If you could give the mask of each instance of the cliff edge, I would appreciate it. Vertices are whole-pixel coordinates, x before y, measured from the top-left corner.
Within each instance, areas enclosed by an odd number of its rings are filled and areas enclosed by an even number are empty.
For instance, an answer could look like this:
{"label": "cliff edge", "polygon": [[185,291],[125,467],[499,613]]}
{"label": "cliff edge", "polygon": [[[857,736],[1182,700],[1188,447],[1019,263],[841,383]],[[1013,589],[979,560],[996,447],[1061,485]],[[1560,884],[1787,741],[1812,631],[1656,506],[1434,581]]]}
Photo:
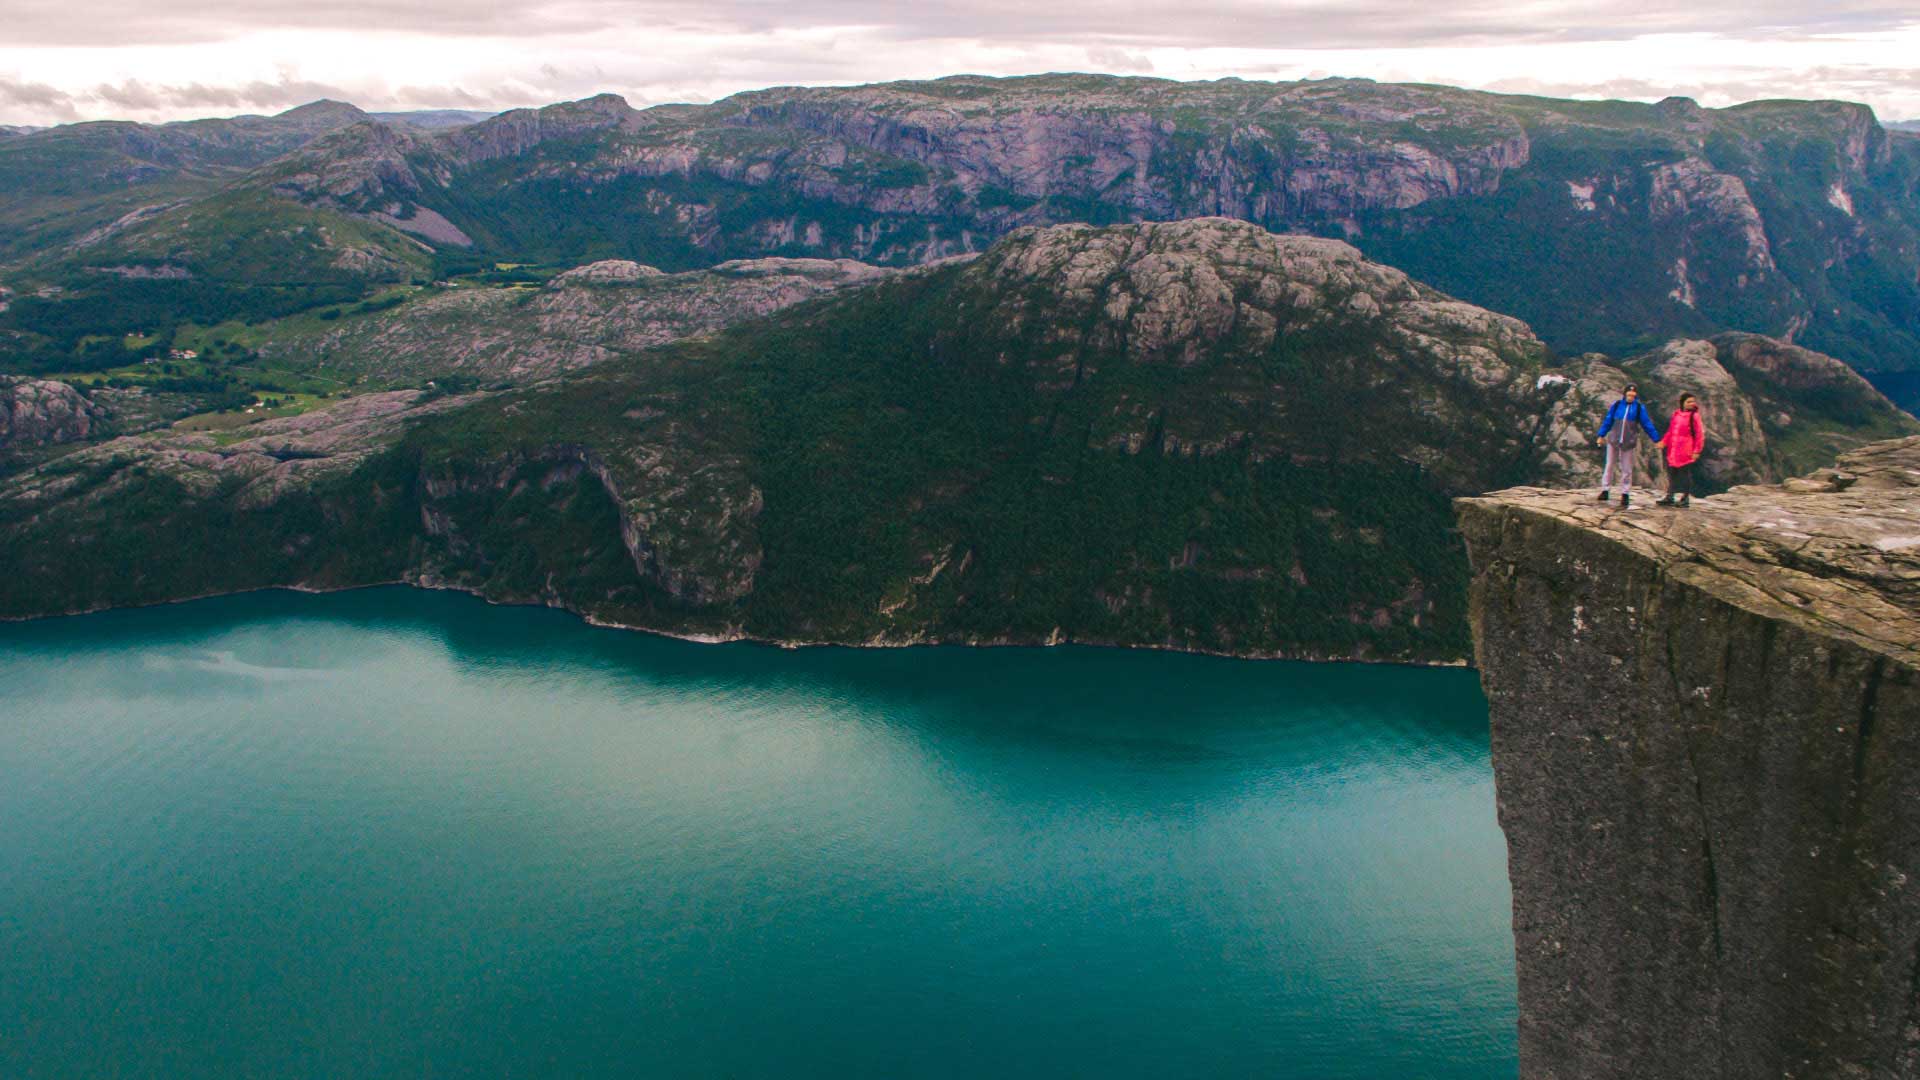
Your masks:
{"label": "cliff edge", "polygon": [[1490,711],[1500,821],[1508,839],[1519,985],[1521,1074],[1529,1080],[1589,1078],[1920,1077],[1920,477],[1920,437],[1855,450],[1831,469],[1773,487],[1739,487],[1683,510],[1618,509],[1587,494],[1519,488],[1457,503],[1473,569],[1469,615]]}

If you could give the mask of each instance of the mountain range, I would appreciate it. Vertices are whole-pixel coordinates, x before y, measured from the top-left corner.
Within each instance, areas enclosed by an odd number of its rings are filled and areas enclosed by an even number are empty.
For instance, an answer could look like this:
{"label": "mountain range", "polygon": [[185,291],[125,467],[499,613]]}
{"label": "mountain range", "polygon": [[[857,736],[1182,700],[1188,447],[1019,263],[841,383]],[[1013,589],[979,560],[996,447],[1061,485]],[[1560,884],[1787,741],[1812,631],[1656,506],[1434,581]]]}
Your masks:
{"label": "mountain range", "polygon": [[1448,500],[1516,483],[1578,486],[1598,479],[1592,426],[1631,380],[1663,414],[1683,391],[1700,395],[1710,418],[1707,489],[1798,476],[1870,440],[1920,432],[1896,403],[1920,401],[1920,140],[1847,103],[1574,102],[1352,80],[1212,83],[1059,75],[757,91],[712,104],[633,109],[613,95],[495,115],[379,116],[325,101],[277,115],[159,125],[79,124],[0,137],[0,559],[0,617],[24,617],[271,586],[326,588],[404,581],[568,608],[603,622],[702,637],[852,643],[1087,641],[1257,655],[1456,661],[1466,657],[1465,561]]}
{"label": "mountain range", "polygon": [[181,274],[232,294],[238,312],[262,289],[427,280],[478,260],[563,266],[616,257],[678,271],[766,255],[842,258],[899,266],[976,250],[1021,225],[1233,216],[1278,231],[1336,236],[1457,296],[1526,319],[1559,352],[1632,351],[1676,335],[1749,330],[1803,343],[1878,375],[1920,370],[1920,138],[1883,128],[1863,105],[1773,101],[1709,110],[1677,97],[1657,104],[1570,101],[1353,80],[1187,83],[1153,79],[1065,75],[755,91],[713,103],[633,109],[614,95],[507,113],[442,131],[385,123],[342,103],[320,102],[274,117],[166,125],[74,124],[0,142],[0,253],[12,288],[111,288],[125,274]]}
{"label": "mountain range", "polygon": [[[586,308],[604,352],[543,369],[523,383],[364,393],[304,414],[223,432],[171,429],[89,444],[83,395],[62,383],[19,384],[14,394],[67,395],[66,423],[44,423],[45,441],[83,445],[30,463],[0,483],[0,615],[18,617],[277,585],[325,589],[400,580],[570,608],[603,622],[702,637],[866,644],[1084,641],[1267,655],[1458,661],[1467,649],[1464,557],[1450,525],[1449,497],[1518,483],[1592,480],[1592,421],[1630,377],[1657,394],[1684,385],[1707,396],[1720,450],[1707,467],[1722,482],[1773,478],[1871,439],[1920,429],[1841,362],[1750,334],[1672,343],[1642,357],[1561,362],[1523,322],[1455,300],[1335,239],[1276,235],[1249,223],[1214,217],[1173,223],[1019,228],[983,254],[900,271],[828,265],[756,266],[673,275],[605,262],[526,293],[521,312],[480,307],[474,322],[503,319],[535,353],[575,332],[558,315]],[[660,319],[761,276],[811,274],[812,292],[761,293],[718,334]],[[416,353],[424,376],[463,352]]]}

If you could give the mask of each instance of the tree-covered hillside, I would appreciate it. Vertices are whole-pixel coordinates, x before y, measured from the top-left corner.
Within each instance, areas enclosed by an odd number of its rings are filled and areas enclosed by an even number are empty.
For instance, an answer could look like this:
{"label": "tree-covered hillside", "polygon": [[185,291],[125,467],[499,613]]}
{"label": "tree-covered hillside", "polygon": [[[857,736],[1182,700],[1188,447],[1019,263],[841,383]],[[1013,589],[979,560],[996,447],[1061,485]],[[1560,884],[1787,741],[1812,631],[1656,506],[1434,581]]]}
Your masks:
{"label": "tree-covered hillside", "polygon": [[[467,588],[500,600],[558,604],[611,623],[710,636],[834,642],[1105,642],[1258,654],[1455,660],[1465,655],[1464,558],[1452,529],[1449,498],[1527,481],[1579,482],[1594,468],[1591,426],[1630,371],[1654,391],[1695,386],[1708,396],[1729,451],[1709,465],[1714,483],[1769,478],[1776,467],[1830,456],[1867,436],[1920,430],[1838,361],[1760,337],[1677,343],[1616,366],[1596,356],[1561,365],[1522,322],[1448,298],[1338,241],[1276,234],[1218,217],[1157,225],[1021,229],[979,257],[842,288],[719,333],[611,356],[528,386],[369,393],[297,416],[213,428],[189,426],[37,456],[0,484],[0,614],[22,616],[273,585],[332,587],[400,580]],[[498,312],[516,326],[526,304],[569,305],[568,288],[589,288],[591,309],[628,318],[701,283],[606,263]],[[79,424],[82,399],[35,389]]]}
{"label": "tree-covered hillside", "polygon": [[265,424],[239,442],[177,433],[79,451],[18,475],[0,491],[0,550],[16,570],[0,588],[0,610],[13,616],[275,584],[334,586],[404,578],[469,587],[498,598],[560,603],[608,621],[687,632],[825,641],[1105,641],[1255,653],[1444,659],[1464,653],[1463,568],[1449,525],[1448,496],[1524,479],[1537,460],[1546,396],[1535,385],[1546,351],[1522,324],[1444,298],[1335,241],[1278,237],[1244,224],[1215,220],[1160,226],[1022,232],[975,262],[892,279],[725,332],[618,359],[525,390],[423,401],[380,394],[340,413]]}

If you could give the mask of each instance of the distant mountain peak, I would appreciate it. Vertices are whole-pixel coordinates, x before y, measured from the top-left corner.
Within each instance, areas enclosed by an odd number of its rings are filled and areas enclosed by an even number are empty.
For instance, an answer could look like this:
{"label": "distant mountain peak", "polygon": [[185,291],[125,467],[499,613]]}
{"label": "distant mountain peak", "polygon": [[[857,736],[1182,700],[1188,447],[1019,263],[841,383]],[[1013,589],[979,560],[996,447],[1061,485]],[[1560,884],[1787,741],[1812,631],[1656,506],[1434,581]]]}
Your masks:
{"label": "distant mountain peak", "polygon": [[463,127],[486,120],[498,114],[493,110],[421,109],[376,112],[368,114],[380,122],[398,124],[415,129],[431,131]]}
{"label": "distant mountain peak", "polygon": [[637,113],[622,95],[606,92],[577,100],[558,103],[539,109],[541,116],[549,122],[556,118],[600,117],[619,122]]}
{"label": "distant mountain peak", "polygon": [[353,104],[331,99],[320,99],[277,113],[275,118],[284,119],[315,120],[326,118],[331,119],[350,118],[354,120],[366,119],[370,115]]}

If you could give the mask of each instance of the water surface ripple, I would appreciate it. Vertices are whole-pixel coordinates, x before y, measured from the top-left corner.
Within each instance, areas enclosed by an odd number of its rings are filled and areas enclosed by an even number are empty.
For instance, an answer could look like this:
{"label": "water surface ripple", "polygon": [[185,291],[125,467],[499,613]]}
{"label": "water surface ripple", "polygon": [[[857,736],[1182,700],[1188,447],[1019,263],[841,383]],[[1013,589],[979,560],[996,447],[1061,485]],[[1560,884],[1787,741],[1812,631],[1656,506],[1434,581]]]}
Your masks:
{"label": "water surface ripple", "polygon": [[1512,1078],[1513,972],[1503,845],[1495,824],[1484,701],[1470,672],[1226,660],[1113,650],[799,650],[697,645],[587,627],[554,611],[490,608],[466,597],[387,589],[319,597],[273,593],[0,627],[0,1076],[683,1076]]}

